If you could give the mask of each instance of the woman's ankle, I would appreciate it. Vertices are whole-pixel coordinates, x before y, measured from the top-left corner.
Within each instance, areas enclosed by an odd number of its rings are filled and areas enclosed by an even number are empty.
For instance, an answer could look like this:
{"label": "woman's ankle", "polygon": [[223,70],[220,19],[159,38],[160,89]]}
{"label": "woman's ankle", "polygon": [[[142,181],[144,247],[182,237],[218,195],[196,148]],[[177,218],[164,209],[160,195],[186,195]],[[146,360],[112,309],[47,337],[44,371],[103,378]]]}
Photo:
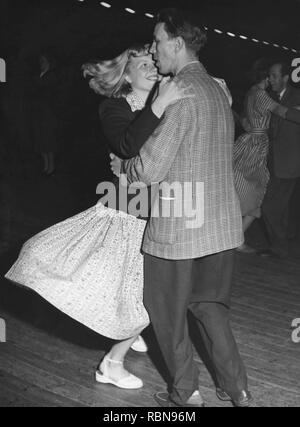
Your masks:
{"label": "woman's ankle", "polygon": [[129,376],[129,372],[125,369],[123,361],[110,359],[107,354],[101,362],[99,366],[99,370],[105,375],[110,378],[114,380],[119,380],[128,376]]}

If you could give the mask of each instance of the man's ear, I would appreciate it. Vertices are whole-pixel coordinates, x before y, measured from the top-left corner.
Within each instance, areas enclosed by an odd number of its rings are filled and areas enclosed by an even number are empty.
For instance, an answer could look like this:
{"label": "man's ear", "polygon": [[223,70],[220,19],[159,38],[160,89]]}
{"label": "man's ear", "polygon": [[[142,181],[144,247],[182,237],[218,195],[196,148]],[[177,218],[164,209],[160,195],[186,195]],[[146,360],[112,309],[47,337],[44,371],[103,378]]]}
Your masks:
{"label": "man's ear", "polygon": [[288,84],[289,82],[290,76],[288,75],[286,75],[283,77],[285,84]]}
{"label": "man's ear", "polygon": [[175,48],[176,52],[180,52],[185,46],[185,43],[184,39],[180,36],[176,38],[175,44]]}

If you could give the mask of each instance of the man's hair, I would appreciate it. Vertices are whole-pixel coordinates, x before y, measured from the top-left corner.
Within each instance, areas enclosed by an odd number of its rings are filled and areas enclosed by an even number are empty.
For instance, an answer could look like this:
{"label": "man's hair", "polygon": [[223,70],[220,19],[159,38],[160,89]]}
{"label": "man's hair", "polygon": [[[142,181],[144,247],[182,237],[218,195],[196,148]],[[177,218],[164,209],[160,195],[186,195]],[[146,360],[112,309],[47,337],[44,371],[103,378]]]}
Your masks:
{"label": "man's hair", "polygon": [[273,63],[273,67],[275,65],[279,65],[281,69],[281,73],[283,77],[288,75],[290,78],[290,76],[292,72],[292,68],[291,66],[288,62],[280,60]]}
{"label": "man's hair", "polygon": [[248,74],[252,82],[255,84],[261,83],[261,82],[269,77],[269,72],[271,64],[270,60],[265,58],[261,58],[261,59],[256,60],[252,66],[250,71]]}
{"label": "man's hair", "polygon": [[201,50],[205,45],[207,41],[207,33],[204,28],[201,24],[195,22],[195,16],[188,12],[183,11],[173,8],[168,8],[160,11],[157,16],[157,23],[161,23],[165,24],[165,29],[168,34],[170,38],[182,37],[186,44],[187,49],[198,55]]}

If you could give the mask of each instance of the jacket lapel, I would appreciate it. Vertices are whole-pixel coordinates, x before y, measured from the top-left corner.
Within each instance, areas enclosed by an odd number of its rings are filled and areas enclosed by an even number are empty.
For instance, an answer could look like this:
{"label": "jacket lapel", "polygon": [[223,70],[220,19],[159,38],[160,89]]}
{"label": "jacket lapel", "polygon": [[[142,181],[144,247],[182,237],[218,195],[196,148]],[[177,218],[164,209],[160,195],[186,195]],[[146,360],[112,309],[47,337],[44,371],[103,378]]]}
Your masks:
{"label": "jacket lapel", "polygon": [[[282,117],[277,116],[274,120],[276,123],[274,127],[274,132],[273,134],[274,140],[277,136],[281,126],[285,120],[286,119],[280,118]],[[288,86],[286,91],[283,96],[283,97],[280,102],[280,104],[286,106],[287,102],[288,98],[289,100],[289,95],[291,90],[292,89]]]}
{"label": "jacket lapel", "polygon": [[289,97],[289,96],[291,89],[288,85],[287,89],[284,94],[283,97],[280,102],[283,105],[285,105],[285,103]]}

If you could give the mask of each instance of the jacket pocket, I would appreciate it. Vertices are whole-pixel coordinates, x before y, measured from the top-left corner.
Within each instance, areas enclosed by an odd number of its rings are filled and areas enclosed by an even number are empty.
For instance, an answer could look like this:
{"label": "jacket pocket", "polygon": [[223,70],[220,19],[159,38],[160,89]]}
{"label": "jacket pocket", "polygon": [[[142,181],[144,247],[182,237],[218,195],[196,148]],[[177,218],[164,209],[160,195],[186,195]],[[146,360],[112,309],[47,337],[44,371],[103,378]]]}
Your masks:
{"label": "jacket pocket", "polygon": [[171,245],[176,244],[177,240],[176,219],[172,218],[151,218],[148,227],[147,234],[150,241],[157,243],[167,245]]}

